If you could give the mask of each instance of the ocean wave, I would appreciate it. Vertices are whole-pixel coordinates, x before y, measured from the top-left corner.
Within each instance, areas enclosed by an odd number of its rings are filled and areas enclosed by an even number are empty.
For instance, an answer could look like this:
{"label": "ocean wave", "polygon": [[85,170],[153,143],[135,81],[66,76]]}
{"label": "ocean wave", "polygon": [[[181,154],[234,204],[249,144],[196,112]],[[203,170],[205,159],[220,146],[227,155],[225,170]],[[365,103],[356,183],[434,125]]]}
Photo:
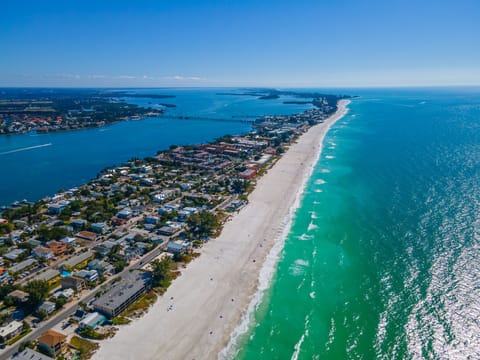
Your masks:
{"label": "ocean wave", "polygon": [[308,240],[309,240],[313,239],[313,235],[305,234],[303,234],[299,236],[296,238],[303,241]]}
{"label": "ocean wave", "polygon": [[291,360],[298,360],[299,352],[300,354],[301,347],[304,341],[305,337],[309,335],[309,316],[307,315],[305,319],[305,330],[303,334],[301,336],[298,342],[296,343],[294,347],[294,351],[291,357]]}
{"label": "ocean wave", "polygon": [[318,225],[315,224],[311,221],[308,226],[307,231],[311,231],[317,229],[318,229]]}

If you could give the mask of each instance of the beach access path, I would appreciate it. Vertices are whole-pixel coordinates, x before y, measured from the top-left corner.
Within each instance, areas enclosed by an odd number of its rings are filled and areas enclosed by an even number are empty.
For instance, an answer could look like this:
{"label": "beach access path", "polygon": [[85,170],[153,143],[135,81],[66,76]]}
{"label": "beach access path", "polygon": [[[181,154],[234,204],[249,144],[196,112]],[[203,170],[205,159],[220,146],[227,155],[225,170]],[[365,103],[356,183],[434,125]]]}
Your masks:
{"label": "beach access path", "polygon": [[260,271],[274,245],[283,241],[284,230],[290,226],[290,219],[306,181],[318,159],[324,137],[331,125],[346,113],[349,101],[341,100],[337,112],[320,124],[313,126],[295,142],[269,171],[258,180],[256,187],[249,197],[249,203],[226,223],[220,236],[205,245],[201,256],[190,263],[187,267],[143,317],[121,328],[113,338],[100,342],[100,349],[92,358],[98,360],[127,359],[137,360],[152,359],[172,360],[205,359],[217,359],[221,351],[229,344],[232,334],[240,324],[258,288]]}

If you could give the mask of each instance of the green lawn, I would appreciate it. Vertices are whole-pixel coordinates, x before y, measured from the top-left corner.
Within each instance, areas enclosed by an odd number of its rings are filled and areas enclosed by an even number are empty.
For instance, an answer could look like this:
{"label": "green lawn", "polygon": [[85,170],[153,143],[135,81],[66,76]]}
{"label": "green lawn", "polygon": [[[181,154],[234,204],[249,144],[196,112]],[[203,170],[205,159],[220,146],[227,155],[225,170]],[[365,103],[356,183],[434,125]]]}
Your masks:
{"label": "green lawn", "polygon": [[31,329],[24,329],[20,334],[13,338],[7,341],[7,344],[10,345],[14,344],[16,342],[28,334],[33,330]]}
{"label": "green lawn", "polygon": [[80,354],[79,353],[80,359],[89,359],[97,349],[98,349],[99,345],[90,341],[81,338],[77,336],[73,336],[70,342],[70,346],[71,346],[76,349],[79,350]]}

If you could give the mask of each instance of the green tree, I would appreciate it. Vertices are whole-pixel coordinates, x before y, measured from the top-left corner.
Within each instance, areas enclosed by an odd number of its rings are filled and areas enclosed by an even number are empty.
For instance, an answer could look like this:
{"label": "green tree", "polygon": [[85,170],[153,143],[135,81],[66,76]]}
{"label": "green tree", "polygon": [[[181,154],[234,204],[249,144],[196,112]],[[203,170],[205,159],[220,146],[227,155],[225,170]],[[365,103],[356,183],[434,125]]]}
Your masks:
{"label": "green tree", "polygon": [[221,223],[216,215],[204,210],[200,212],[189,217],[187,221],[191,231],[195,234],[199,236],[211,236],[221,228]]}
{"label": "green tree", "polygon": [[171,271],[173,263],[170,258],[167,257],[161,260],[156,260],[151,263],[152,269],[152,282],[154,286],[160,286],[166,288],[170,285],[171,280],[172,276],[171,275]]}
{"label": "green tree", "polygon": [[56,310],[57,310],[61,309],[67,302],[68,301],[64,298],[58,298],[55,300],[55,304]]}
{"label": "green tree", "polygon": [[133,239],[134,242],[142,242],[144,239],[144,237],[140,234],[136,234]]}
{"label": "green tree", "polygon": [[29,295],[27,305],[32,311],[38,307],[38,305],[46,299],[49,292],[49,285],[47,281],[43,280],[33,280],[25,285],[24,289]]}
{"label": "green tree", "polygon": [[9,284],[3,284],[5,285],[0,285],[0,301],[4,300],[4,299],[7,295],[9,293],[14,290],[18,288],[17,286]]}
{"label": "green tree", "polygon": [[249,183],[248,181],[239,179],[235,179],[232,183],[232,190],[236,193],[243,193],[248,189]]}
{"label": "green tree", "polygon": [[38,238],[40,241],[44,241],[57,240],[64,238],[68,233],[67,229],[62,227],[48,227],[44,225],[42,225],[37,231]]}

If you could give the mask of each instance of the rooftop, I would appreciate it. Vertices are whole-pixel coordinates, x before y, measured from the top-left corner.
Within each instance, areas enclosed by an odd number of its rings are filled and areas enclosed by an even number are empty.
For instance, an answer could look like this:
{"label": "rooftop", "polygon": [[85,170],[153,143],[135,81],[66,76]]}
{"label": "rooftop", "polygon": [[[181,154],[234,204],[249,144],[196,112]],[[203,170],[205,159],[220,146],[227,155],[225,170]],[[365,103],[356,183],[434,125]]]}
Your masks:
{"label": "rooftop", "polygon": [[115,286],[102,296],[97,299],[93,304],[96,307],[111,309],[114,309],[126,302],[128,299],[144,287],[146,283],[150,281],[150,275],[151,274],[136,270],[131,272],[123,277]]}
{"label": "rooftop", "polygon": [[38,262],[34,259],[27,259],[11,267],[10,268],[9,270],[13,273],[19,272],[20,271]]}
{"label": "rooftop", "polygon": [[74,256],[62,263],[62,266],[66,266],[73,267],[92,257],[93,255],[94,254],[90,251],[85,251],[87,252],[84,252]]}
{"label": "rooftop", "polygon": [[13,358],[13,360],[51,360],[52,358],[26,347],[23,351],[17,353]]}
{"label": "rooftop", "polygon": [[0,337],[8,336],[8,335],[13,333],[13,332],[17,331],[23,327],[23,323],[17,321],[13,321],[8,324],[2,327],[0,327]]}
{"label": "rooftop", "polygon": [[47,345],[50,347],[52,347],[66,339],[65,335],[50,329],[51,330],[48,330],[40,336],[38,340],[39,342]]}
{"label": "rooftop", "polygon": [[48,281],[60,275],[60,273],[58,270],[49,268],[45,271],[34,277],[32,280],[43,280]]}

